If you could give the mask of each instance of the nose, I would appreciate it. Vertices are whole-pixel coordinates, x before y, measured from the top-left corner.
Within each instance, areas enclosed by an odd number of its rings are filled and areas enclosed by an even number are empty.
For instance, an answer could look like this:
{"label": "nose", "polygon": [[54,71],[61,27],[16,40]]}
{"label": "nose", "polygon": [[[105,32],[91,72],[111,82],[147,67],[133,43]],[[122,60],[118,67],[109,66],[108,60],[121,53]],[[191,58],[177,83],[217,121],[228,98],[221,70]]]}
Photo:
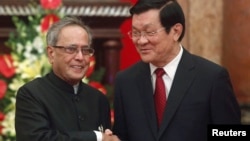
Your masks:
{"label": "nose", "polygon": [[141,45],[144,44],[148,43],[149,41],[143,34],[138,38],[137,43]]}
{"label": "nose", "polygon": [[83,54],[81,50],[78,49],[75,55],[75,58],[80,60],[83,59],[84,54]]}

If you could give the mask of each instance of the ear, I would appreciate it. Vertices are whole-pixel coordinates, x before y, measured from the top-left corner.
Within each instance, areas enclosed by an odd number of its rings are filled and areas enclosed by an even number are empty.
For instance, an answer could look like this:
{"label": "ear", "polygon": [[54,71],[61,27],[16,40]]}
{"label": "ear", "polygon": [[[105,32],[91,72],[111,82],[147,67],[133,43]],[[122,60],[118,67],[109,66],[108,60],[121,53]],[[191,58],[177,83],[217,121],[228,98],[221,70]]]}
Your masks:
{"label": "ear", "polygon": [[178,41],[179,37],[180,37],[183,30],[183,26],[179,23],[176,24],[172,27],[174,40],[177,41]]}
{"label": "ear", "polygon": [[55,55],[53,47],[47,46],[46,50],[47,52],[48,59],[51,65],[52,63],[53,65],[54,55]]}

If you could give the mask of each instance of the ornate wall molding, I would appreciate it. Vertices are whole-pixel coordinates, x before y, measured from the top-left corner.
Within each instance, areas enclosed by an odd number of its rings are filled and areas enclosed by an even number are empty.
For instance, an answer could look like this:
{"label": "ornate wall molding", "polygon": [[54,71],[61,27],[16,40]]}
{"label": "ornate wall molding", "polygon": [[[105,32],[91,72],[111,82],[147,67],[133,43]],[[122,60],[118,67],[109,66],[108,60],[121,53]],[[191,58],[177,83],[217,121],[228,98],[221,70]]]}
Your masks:
{"label": "ornate wall molding", "polygon": [[[128,2],[120,2],[120,0],[63,0],[63,4],[59,11],[66,15],[85,16],[91,16],[112,17],[127,17],[131,14],[129,14],[129,9],[131,5],[128,0]],[[20,16],[25,16],[34,14],[37,10],[37,9],[31,6],[32,1],[30,0],[1,0],[0,9],[0,16],[11,16],[15,15]],[[34,1],[38,2],[38,0]]]}
{"label": "ornate wall molding", "polygon": [[[65,15],[84,16],[91,16],[110,17],[129,17],[130,15],[128,11],[130,7],[130,5],[86,5],[81,5],[77,6],[63,6],[58,10]],[[29,5],[24,6],[16,5],[0,5],[0,16],[14,16],[12,15],[20,16],[24,16],[33,15],[38,10],[34,7],[28,6]]]}

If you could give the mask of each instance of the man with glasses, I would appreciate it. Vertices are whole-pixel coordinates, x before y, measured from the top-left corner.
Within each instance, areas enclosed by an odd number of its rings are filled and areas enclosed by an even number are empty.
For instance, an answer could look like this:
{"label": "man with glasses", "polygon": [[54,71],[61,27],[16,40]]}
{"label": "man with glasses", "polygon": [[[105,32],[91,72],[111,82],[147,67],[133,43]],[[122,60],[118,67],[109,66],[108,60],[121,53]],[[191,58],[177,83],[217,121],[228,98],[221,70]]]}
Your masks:
{"label": "man with glasses", "polygon": [[15,118],[16,140],[19,141],[118,141],[117,136],[113,135],[111,131],[110,107],[107,98],[98,90],[82,82],[84,76],[89,68],[90,58],[94,53],[94,49],[91,46],[92,37],[88,27],[82,23],[79,19],[72,17],[66,17],[53,25],[49,30],[46,37],[47,41],[47,53],[49,61],[52,66],[52,71],[45,76],[40,78],[37,78],[21,87],[17,92],[16,103],[16,114]]}
{"label": "man with glasses", "polygon": [[185,29],[185,18],[182,9],[176,0],[139,0],[130,10],[132,17],[132,28],[128,35],[132,40],[141,58],[139,62],[127,69],[118,73],[115,80],[114,103],[114,114],[115,112],[113,131],[121,140],[128,141],[207,141],[207,128],[208,124],[240,124],[241,118],[240,109],[233,90],[228,73],[226,69],[212,62],[200,57],[191,54],[181,45],[181,41],[184,35]]}

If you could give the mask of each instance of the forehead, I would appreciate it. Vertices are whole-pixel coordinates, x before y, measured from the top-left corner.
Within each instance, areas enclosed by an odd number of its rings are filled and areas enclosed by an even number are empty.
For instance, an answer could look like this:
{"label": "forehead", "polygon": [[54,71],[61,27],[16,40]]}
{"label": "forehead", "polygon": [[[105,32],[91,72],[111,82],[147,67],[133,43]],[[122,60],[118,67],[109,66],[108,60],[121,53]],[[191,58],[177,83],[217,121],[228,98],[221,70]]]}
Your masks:
{"label": "forehead", "polygon": [[157,25],[158,24],[160,24],[159,14],[159,10],[157,9],[153,9],[149,10],[139,14],[134,14],[132,18],[132,27],[138,29],[145,28]]}
{"label": "forehead", "polygon": [[68,26],[67,26],[61,29],[61,30],[58,37],[58,42],[70,42],[75,43],[84,42],[88,42],[88,37],[89,39],[87,31],[81,27],[77,25],[70,25]]}
{"label": "forehead", "polygon": [[75,33],[72,35],[77,34],[87,34],[86,30],[81,27],[82,26],[74,25],[69,25],[64,27],[63,27],[60,32],[60,34],[67,35],[69,35],[69,33]]}

